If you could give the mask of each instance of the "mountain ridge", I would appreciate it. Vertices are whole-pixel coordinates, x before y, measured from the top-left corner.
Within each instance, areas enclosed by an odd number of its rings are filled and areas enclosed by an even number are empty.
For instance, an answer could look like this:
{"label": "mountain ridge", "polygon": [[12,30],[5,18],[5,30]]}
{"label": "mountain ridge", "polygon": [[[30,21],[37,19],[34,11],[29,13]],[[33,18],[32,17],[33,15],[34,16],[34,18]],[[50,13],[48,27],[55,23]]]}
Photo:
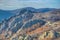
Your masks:
{"label": "mountain ridge", "polygon": [[[16,34],[18,36],[19,34],[18,35],[16,33],[18,33],[21,32],[22,34],[24,34],[23,36],[27,33],[29,33],[30,34],[30,32],[35,32],[36,29],[38,30],[37,33],[39,33],[40,32],[40,30],[43,30],[41,29],[42,26],[44,28],[44,31],[46,29],[45,26],[47,22],[47,25],[51,25],[51,24],[48,24],[48,22],[52,22],[53,24],[54,22],[60,21],[60,9],[48,9],[48,8],[47,9],[39,9],[37,10],[38,9],[30,8],[29,6],[28,8],[24,8],[18,11],[18,14],[17,14],[17,11],[16,14],[14,16],[12,16],[7,19],[3,20],[2,23],[0,24],[0,34],[3,34],[6,38],[14,37],[14,34]],[[38,30],[38,28],[40,29]],[[39,10],[39,11],[38,11]],[[44,26],[44,27],[43,26]],[[38,31],[39,31],[39,32]],[[11,33],[11,34],[10,34]],[[34,34],[35,35],[35,34]],[[32,36],[33,37],[33,36]],[[13,38],[12,39],[13,39]]]}
{"label": "mountain ridge", "polygon": [[[57,9],[51,8],[42,8],[36,9],[32,7],[25,7],[27,8],[23,8],[14,10],[0,10],[1,19],[0,20],[5,19],[6,19],[10,18],[5,15],[6,13],[8,16],[12,16],[18,14],[16,15],[20,14],[24,14],[22,12],[26,13],[24,11],[26,10],[27,12],[27,10],[31,12],[32,13],[42,13],[54,10],[58,10]],[[3,17],[6,16],[5,18]]]}

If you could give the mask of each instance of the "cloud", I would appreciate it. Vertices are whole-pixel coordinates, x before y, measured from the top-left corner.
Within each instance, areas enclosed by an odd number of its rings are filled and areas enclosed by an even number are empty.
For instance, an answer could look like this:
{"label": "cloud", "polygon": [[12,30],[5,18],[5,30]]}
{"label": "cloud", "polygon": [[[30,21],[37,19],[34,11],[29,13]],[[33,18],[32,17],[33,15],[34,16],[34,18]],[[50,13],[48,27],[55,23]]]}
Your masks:
{"label": "cloud", "polygon": [[60,5],[60,0],[32,0],[34,1],[30,0],[0,0],[0,9],[9,10],[17,9],[25,7],[29,7],[42,8],[60,8],[59,3]]}

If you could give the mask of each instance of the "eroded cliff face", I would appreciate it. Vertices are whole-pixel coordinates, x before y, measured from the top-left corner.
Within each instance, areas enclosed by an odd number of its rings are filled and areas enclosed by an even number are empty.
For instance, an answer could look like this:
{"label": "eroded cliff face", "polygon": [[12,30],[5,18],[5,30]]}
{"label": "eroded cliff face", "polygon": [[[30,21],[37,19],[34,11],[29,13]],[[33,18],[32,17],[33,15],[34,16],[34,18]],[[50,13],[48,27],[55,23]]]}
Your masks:
{"label": "eroded cliff face", "polygon": [[[9,18],[10,19],[5,19],[4,22],[3,20],[1,24],[0,22],[0,39],[3,40],[54,40],[56,37],[56,39],[60,37],[60,29],[59,31],[60,25],[60,10],[58,9],[53,9],[55,10],[49,9],[48,11],[48,8],[46,12],[42,10],[42,12],[40,8],[40,10],[32,8],[24,8],[20,10],[19,14],[16,14],[16,15]],[[46,9],[45,8],[45,10],[46,10]]]}

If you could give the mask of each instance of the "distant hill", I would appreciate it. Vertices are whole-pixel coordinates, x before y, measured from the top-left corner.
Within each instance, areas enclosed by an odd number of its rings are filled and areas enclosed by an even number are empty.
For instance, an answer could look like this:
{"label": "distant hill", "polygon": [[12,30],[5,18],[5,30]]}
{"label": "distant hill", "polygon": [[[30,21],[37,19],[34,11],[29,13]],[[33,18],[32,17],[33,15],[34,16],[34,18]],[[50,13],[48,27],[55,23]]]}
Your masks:
{"label": "distant hill", "polygon": [[5,19],[7,19],[13,15],[18,14],[22,14],[28,11],[30,13],[42,13],[50,11],[55,10],[54,8],[43,8],[37,9],[30,7],[25,7],[27,8],[23,8],[14,10],[0,10],[0,22]]}

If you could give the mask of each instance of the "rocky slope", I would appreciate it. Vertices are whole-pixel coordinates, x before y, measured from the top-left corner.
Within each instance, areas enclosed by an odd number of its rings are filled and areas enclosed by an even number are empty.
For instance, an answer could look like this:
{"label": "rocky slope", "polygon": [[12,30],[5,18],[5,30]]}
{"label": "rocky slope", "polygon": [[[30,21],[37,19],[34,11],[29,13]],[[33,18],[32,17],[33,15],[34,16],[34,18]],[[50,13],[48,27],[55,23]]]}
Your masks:
{"label": "rocky slope", "polygon": [[[60,9],[49,9],[47,8],[43,9],[45,8],[40,9],[36,9],[29,7],[25,8],[23,8],[17,12],[15,12],[19,14],[16,14],[16,15],[9,18],[10,19],[5,19],[4,22],[3,20],[1,24],[0,22],[0,39],[3,40],[54,40],[56,38],[60,37],[59,34],[60,36],[60,31],[57,30],[60,28]],[[16,11],[16,10],[15,9],[15,11]],[[14,11],[13,10],[13,12],[14,12]]]}

